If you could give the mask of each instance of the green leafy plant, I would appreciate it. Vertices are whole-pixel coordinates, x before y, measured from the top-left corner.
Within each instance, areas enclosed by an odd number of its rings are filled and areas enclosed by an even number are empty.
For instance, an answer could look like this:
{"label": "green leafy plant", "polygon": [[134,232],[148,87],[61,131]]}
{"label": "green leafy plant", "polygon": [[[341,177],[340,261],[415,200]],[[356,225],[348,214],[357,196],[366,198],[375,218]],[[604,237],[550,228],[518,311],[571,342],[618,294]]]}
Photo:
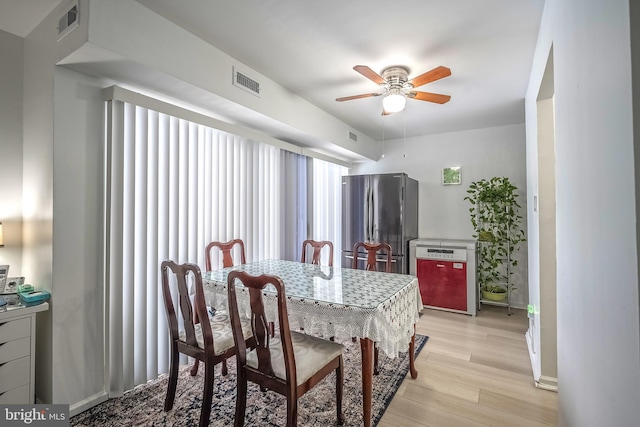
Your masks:
{"label": "green leafy plant", "polygon": [[[495,177],[488,180],[484,179],[471,183],[464,200],[471,202],[469,211],[474,231],[473,238],[479,240],[478,253],[477,279],[483,292],[500,293],[508,292],[506,288],[500,285],[510,282],[510,277],[518,263],[512,255],[518,248],[520,243],[526,241],[524,231],[521,227],[522,217],[519,213],[520,206],[517,201],[517,187],[513,185],[507,177]],[[512,290],[517,288],[511,283]]]}

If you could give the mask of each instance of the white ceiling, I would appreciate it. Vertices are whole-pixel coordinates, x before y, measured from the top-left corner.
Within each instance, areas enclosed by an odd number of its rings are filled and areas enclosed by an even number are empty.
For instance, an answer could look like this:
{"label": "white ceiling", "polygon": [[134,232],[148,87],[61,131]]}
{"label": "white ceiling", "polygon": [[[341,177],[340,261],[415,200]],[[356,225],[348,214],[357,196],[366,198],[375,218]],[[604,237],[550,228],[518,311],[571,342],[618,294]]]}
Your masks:
{"label": "white ceiling", "polygon": [[[222,2],[195,0],[137,0],[142,4],[162,15],[374,139],[382,139],[383,125],[386,138],[410,136],[512,124],[524,122],[524,99],[544,0],[366,0],[282,1],[247,0]],[[442,105],[408,99],[406,112],[382,118],[381,96],[338,103],[334,98],[378,91],[378,86],[353,70],[353,65],[367,65],[377,72],[390,65],[404,65],[410,68],[410,78],[441,65],[452,69],[452,76],[424,86],[420,90],[452,95],[451,102]]]}
{"label": "white ceiling", "polygon": [[[255,70],[275,81],[356,129],[377,140],[497,126],[524,122],[524,99],[544,0],[349,0],[267,2],[263,0],[219,1],[187,0],[136,0],[140,3],[188,30]],[[382,96],[337,103],[334,98],[378,91],[378,86],[353,70],[354,65],[367,65],[377,72],[390,65],[404,65],[410,69],[409,79],[440,65],[449,66],[453,75],[419,88],[424,91],[451,95],[451,102],[441,105],[409,99],[404,112],[381,117]],[[0,0],[0,29],[24,37],[52,10],[64,0]]]}

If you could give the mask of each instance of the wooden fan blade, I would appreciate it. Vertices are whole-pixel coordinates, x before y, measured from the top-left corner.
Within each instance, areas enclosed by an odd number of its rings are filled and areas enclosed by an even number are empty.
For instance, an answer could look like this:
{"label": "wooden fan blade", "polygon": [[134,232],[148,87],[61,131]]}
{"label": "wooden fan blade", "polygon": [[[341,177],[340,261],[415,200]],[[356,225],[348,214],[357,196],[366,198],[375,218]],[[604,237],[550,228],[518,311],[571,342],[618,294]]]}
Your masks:
{"label": "wooden fan blade", "polygon": [[447,77],[451,75],[451,70],[448,68],[443,66],[439,66],[427,72],[412,79],[407,82],[415,87],[419,87],[428,83]]}
{"label": "wooden fan blade", "polygon": [[443,104],[447,102],[451,99],[451,96],[447,95],[438,94],[419,91],[412,91],[407,94],[408,97],[419,100],[424,101],[432,102],[440,104]]}
{"label": "wooden fan blade", "polygon": [[379,85],[386,83],[386,80],[377,73],[367,66],[363,65],[357,65],[352,68],[361,74],[375,83]]}
{"label": "wooden fan blade", "polygon": [[382,95],[379,93],[367,93],[369,94],[365,94],[336,98],[336,101],[340,102],[345,101],[356,99],[371,97]]}

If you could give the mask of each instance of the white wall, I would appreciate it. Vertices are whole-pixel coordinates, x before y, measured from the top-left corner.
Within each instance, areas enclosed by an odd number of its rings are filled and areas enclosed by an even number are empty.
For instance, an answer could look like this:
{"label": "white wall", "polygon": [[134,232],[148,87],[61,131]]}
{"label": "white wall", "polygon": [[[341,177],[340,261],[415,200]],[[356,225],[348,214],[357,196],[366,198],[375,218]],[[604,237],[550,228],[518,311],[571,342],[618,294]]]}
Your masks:
{"label": "white wall", "polygon": [[56,306],[56,296],[52,289],[53,187],[53,81],[55,46],[55,20],[48,19],[24,39],[23,148],[23,248],[23,275],[35,286],[52,292],[50,311],[39,313],[36,324],[36,397],[43,402],[52,403],[52,359],[53,343],[51,320],[55,312],[65,308]]}
{"label": "white wall", "polygon": [[13,277],[22,275],[22,175],[23,171],[22,162],[22,105],[23,39],[0,30],[0,55],[3,59],[0,63],[0,135],[0,220],[3,224],[4,240],[5,247],[0,248],[0,264],[10,264],[9,275]]}
{"label": "white wall", "polygon": [[[560,426],[637,425],[640,414],[640,344],[636,196],[636,168],[634,154],[629,0],[547,0],[526,99],[528,153],[535,149],[537,138],[535,104],[548,53],[553,43],[556,135],[557,261],[558,373]],[[529,183],[538,178],[529,175]],[[615,297],[603,297],[602,291]]]}
{"label": "white wall", "polygon": [[101,88],[109,84],[57,66],[54,76],[54,109],[53,230],[53,279],[52,284],[57,309],[52,319],[52,330],[54,343],[52,359],[53,403],[70,403],[72,411],[85,400],[106,398],[104,382],[105,371],[104,352],[104,305],[102,281],[102,203],[103,197],[102,178],[103,150],[102,145],[104,105]]}
{"label": "white wall", "polygon": [[557,292],[556,281],[557,273],[556,258],[556,203],[554,119],[554,102],[553,97],[538,101],[538,183],[539,189],[537,210],[539,226],[540,247],[539,260],[540,269],[539,273],[540,283],[538,297],[534,306],[534,318],[537,323],[536,338],[538,342],[537,350],[539,357],[540,377],[534,378],[543,386],[549,386],[553,387],[557,385],[557,313],[556,296]]}
{"label": "white wall", "polygon": [[[448,133],[388,141],[384,142],[384,157],[376,162],[366,162],[357,164],[350,170],[350,174],[405,172],[412,178],[419,181],[419,236],[424,238],[471,239],[473,232],[468,209],[470,205],[464,198],[471,182],[484,178],[489,179],[495,176],[506,176],[518,187],[523,217],[526,212],[525,133],[524,124]],[[512,304],[517,307],[526,307],[528,294],[526,265],[527,249],[524,243],[516,255],[520,265],[514,275],[514,282],[518,288],[512,294]],[[461,166],[462,185],[441,185],[442,167]],[[523,218],[522,226],[526,231],[526,222]]]}

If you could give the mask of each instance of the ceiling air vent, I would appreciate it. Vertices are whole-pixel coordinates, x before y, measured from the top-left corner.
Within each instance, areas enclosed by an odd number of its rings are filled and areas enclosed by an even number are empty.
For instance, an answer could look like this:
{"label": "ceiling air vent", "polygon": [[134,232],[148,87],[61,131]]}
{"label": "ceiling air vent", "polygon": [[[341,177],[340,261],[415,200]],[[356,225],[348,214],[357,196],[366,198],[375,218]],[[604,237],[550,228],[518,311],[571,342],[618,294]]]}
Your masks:
{"label": "ceiling air vent", "polygon": [[358,136],[353,132],[349,131],[348,136],[350,141],[357,142]]}
{"label": "ceiling air vent", "polygon": [[66,8],[65,6],[65,11],[60,17],[58,21],[58,41],[60,40],[69,33],[73,30],[78,27],[79,12],[78,5],[78,1],[70,2]]}
{"label": "ceiling air vent", "polygon": [[249,77],[245,74],[239,71],[233,67],[233,85],[253,94],[260,97],[260,83],[257,81]]}

